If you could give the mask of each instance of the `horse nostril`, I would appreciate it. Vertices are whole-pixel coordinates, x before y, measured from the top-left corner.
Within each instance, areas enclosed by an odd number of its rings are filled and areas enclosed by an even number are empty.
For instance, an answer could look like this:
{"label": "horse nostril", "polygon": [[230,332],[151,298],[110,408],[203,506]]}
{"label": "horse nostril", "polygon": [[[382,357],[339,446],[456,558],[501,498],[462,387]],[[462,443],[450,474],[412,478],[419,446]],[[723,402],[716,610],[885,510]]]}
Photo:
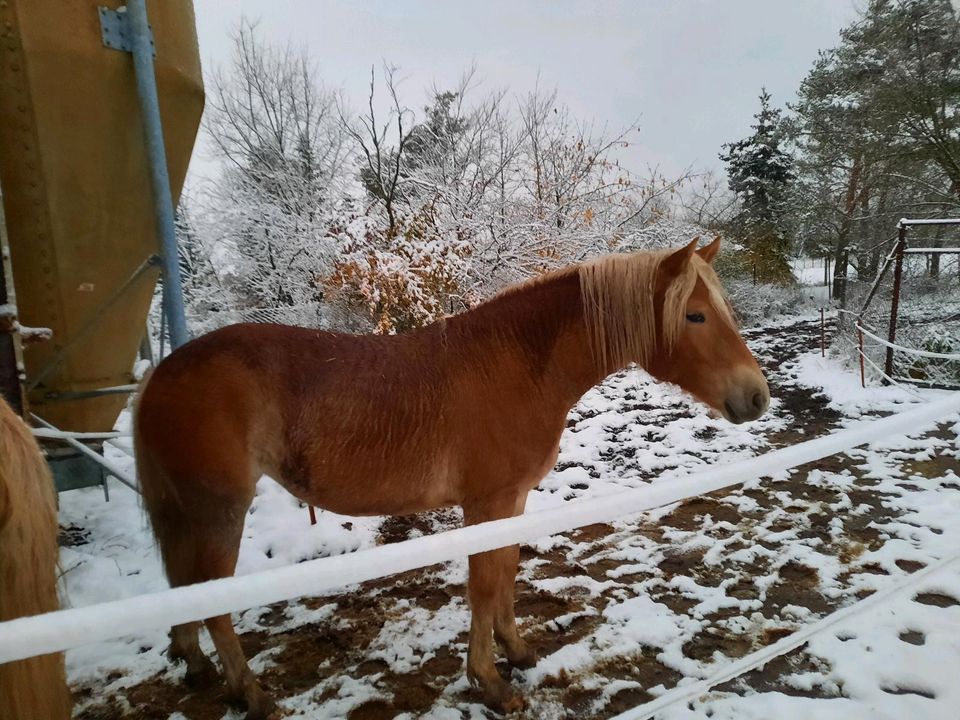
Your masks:
{"label": "horse nostril", "polygon": [[757,391],[753,396],[752,401],[754,406],[756,410],[761,411],[765,410],[766,403],[766,399],[764,393]]}

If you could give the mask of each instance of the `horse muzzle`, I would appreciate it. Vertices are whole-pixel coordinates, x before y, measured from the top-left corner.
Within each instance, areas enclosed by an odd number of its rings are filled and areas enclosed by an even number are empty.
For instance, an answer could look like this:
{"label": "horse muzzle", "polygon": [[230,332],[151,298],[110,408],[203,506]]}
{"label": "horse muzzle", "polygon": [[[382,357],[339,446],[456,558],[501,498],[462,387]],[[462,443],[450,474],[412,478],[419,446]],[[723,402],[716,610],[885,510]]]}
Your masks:
{"label": "horse muzzle", "polygon": [[731,390],[723,404],[722,413],[727,420],[735,424],[755,420],[762,416],[769,406],[770,398],[769,389],[764,377],[760,376],[736,384]]}

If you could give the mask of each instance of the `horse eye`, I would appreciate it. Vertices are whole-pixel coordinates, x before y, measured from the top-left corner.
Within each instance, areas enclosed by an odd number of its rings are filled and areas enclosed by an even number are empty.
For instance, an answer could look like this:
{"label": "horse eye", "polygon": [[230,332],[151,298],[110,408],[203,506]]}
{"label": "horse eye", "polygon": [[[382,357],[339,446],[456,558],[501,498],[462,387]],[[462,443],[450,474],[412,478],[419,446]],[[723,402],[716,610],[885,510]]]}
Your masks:
{"label": "horse eye", "polygon": [[691,313],[686,315],[686,319],[690,322],[695,323],[705,323],[705,316],[701,313]]}

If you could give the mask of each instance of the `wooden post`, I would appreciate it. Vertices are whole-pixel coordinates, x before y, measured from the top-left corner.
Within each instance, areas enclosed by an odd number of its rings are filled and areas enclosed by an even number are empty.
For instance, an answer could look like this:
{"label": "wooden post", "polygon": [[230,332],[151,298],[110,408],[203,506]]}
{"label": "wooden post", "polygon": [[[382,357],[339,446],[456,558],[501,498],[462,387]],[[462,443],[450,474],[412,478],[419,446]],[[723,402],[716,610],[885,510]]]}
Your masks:
{"label": "wooden post", "polygon": [[317,523],[316,512],[314,507],[312,504],[308,504],[308,508],[310,520],[310,525],[316,525]]}
{"label": "wooden post", "polygon": [[[902,279],[902,272],[906,242],[907,226],[902,221],[899,225],[897,246],[895,252],[895,260],[893,286],[893,294],[891,302],[891,307],[888,336],[888,343],[893,344],[896,340],[897,321]],[[888,346],[887,348],[884,372],[889,378],[893,377],[894,348]],[[889,384],[890,380],[884,379],[884,384]]]}

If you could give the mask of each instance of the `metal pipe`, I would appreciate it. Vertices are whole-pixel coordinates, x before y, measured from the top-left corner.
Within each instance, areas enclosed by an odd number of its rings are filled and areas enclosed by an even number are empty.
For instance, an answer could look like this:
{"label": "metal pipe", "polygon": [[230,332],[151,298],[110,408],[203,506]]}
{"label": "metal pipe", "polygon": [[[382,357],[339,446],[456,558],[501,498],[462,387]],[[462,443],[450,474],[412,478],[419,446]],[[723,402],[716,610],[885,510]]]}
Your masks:
{"label": "metal pipe", "polygon": [[68,435],[64,435],[58,428],[31,412],[31,419],[35,422],[47,428],[62,433],[55,440],[64,442],[68,444],[89,457],[100,465],[111,475],[134,491],[138,493],[140,492],[136,482],[133,478],[129,477],[126,473],[111,462],[82,443]]}
{"label": "metal pipe", "polygon": [[113,307],[145,272],[163,261],[158,256],[152,255],[145,259],[127,280],[119,287],[111,295],[69,339],[36,375],[32,378],[27,386],[27,390],[31,391],[39,385],[59,364],[70,350],[92,330],[97,326],[109,309]]}
{"label": "metal pipe", "polygon": [[901,218],[899,222],[899,226],[903,226],[938,225],[960,225],[960,218],[935,218],[919,219]]}
{"label": "metal pipe", "polygon": [[863,330],[861,330],[859,325],[857,325],[857,339],[860,345],[860,387],[865,388],[867,385],[867,376],[866,371],[863,366]]}
{"label": "metal pipe", "polygon": [[889,377],[893,377],[894,348],[889,345],[895,344],[897,327],[897,319],[902,279],[902,272],[907,231],[907,225],[901,220],[898,232],[898,239],[895,254],[895,260],[893,284],[893,291],[889,324],[888,339],[889,344],[887,348],[884,372]]}
{"label": "metal pipe", "polygon": [[157,231],[161,250],[163,280],[163,308],[168,320],[171,345],[174,349],[188,341],[182,290],[172,197],[170,187],[153,60],[153,50],[145,0],[128,0],[127,9],[138,96],[149,161]]}
{"label": "metal pipe", "polygon": [[116,394],[130,394],[135,393],[140,386],[136,384],[129,384],[86,391],[54,391],[44,394],[44,401],[66,401],[92,398]]}
{"label": "metal pipe", "polygon": [[96,441],[102,441],[124,437],[131,437],[115,431],[107,432],[74,432],[54,430],[46,428],[32,428],[32,432],[35,438],[50,439],[61,439],[69,437],[77,440]]}
{"label": "metal pipe", "polygon": [[822,357],[825,357],[825,320],[824,309],[822,306],[820,309],[820,317],[821,321],[820,326],[821,353]]}

